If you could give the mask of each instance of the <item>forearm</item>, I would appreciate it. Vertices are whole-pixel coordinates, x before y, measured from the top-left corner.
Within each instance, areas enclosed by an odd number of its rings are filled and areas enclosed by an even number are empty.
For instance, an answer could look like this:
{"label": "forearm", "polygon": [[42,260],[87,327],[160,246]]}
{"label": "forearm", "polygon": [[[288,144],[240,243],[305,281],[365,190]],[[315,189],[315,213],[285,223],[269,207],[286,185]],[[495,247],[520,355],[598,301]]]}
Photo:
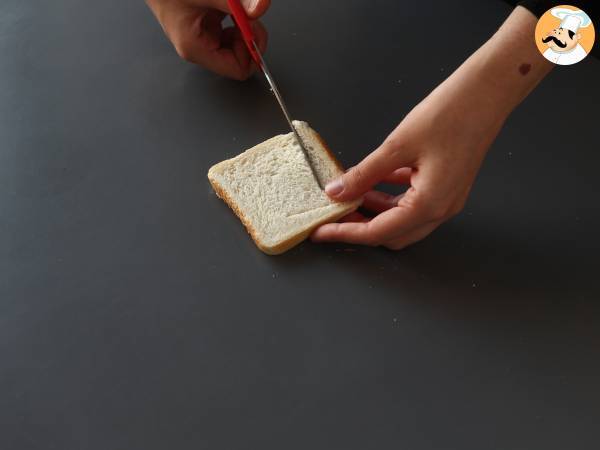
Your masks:
{"label": "forearm", "polygon": [[[313,239],[319,241],[337,241],[385,246],[392,249],[401,249],[425,237],[443,222],[459,212],[464,205],[486,153],[509,114],[549,72],[553,66],[539,54],[534,42],[535,16],[522,8],[517,8],[493,37],[409,113],[378,149],[338,179],[328,185],[325,192],[338,201],[347,201],[364,196],[363,207],[377,215],[372,219],[355,214],[343,223],[324,225],[313,234]],[[401,196],[393,196],[371,190],[381,181],[410,184],[410,188]]]}
{"label": "forearm", "polygon": [[503,107],[510,112],[524,100],[529,94],[545,77],[555,66],[541,55],[535,44],[534,36],[537,19],[531,12],[519,6],[515,10],[494,36],[487,43],[487,57],[482,58],[486,81],[499,92],[503,93],[498,99]]}
{"label": "forearm", "polygon": [[[487,145],[473,146],[485,152],[512,111],[552,69],[553,64],[547,61],[537,50],[534,40],[535,16],[523,8],[518,6],[495,34],[448,78],[433,91],[428,98],[416,108],[421,109],[426,108],[432,122],[444,122],[447,126],[434,128],[439,133],[445,133],[442,139],[451,142],[455,135],[474,142],[486,141]],[[469,124],[468,128],[463,127],[465,123]]]}
{"label": "forearm", "polygon": [[455,75],[470,74],[476,87],[488,100],[490,104],[499,112],[508,116],[527,96],[552,69],[554,65],[548,61],[539,53],[534,40],[534,34],[537,18],[529,11],[522,7],[517,7],[491,39],[469,58]]}

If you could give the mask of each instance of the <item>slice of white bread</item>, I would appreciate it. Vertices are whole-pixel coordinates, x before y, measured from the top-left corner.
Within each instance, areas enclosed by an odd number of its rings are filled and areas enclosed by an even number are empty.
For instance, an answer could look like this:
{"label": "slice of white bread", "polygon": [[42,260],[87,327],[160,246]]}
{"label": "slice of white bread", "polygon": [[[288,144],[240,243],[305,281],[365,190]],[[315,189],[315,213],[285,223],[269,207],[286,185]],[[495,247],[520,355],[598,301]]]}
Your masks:
{"label": "slice of white bread", "polygon": [[[333,222],[357,209],[362,200],[338,203],[331,200],[319,186],[293,133],[274,137],[233,158],[215,165],[208,171],[208,178],[218,196],[224,200],[242,221],[258,247],[264,252],[272,255],[281,254],[303,241],[321,224]],[[344,173],[343,169],[321,138],[307,123],[295,121],[294,125],[305,143],[313,166],[323,186]]]}

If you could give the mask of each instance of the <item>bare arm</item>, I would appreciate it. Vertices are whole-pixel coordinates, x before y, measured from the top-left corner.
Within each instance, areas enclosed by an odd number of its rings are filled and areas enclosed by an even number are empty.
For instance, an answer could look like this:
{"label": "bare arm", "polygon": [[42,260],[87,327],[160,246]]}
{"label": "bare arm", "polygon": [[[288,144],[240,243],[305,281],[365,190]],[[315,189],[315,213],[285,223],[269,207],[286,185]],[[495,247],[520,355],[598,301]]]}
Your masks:
{"label": "bare arm", "polygon": [[[344,223],[323,225],[313,235],[314,241],[338,241],[369,245],[382,245],[392,249],[400,249],[424,238],[445,221],[462,210],[485,155],[509,115],[549,72],[553,66],[540,55],[534,43],[534,31],[537,20],[533,14],[521,7],[517,7],[497,32],[447,79],[409,113],[382,145],[339,179],[327,186],[328,195],[337,200],[349,200],[365,195],[364,207],[377,215],[371,219],[355,213],[345,219]],[[372,190],[373,186],[383,181],[411,186],[404,195],[396,197]]]}

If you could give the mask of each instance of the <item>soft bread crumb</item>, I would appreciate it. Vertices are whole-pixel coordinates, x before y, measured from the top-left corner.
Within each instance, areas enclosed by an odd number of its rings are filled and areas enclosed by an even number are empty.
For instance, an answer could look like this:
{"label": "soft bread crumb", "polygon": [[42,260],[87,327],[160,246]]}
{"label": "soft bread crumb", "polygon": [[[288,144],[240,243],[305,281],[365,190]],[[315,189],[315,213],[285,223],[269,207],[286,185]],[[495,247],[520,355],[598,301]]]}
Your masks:
{"label": "soft bread crumb", "polygon": [[[218,196],[226,202],[242,221],[258,247],[267,254],[281,254],[303,241],[320,225],[335,221],[358,208],[360,201],[339,203],[331,200],[320,188],[293,134],[289,133],[272,138],[233,158],[215,165],[209,170],[208,178]],[[306,122],[293,122],[306,145],[313,166],[322,185],[342,175],[343,169],[318,134]]]}

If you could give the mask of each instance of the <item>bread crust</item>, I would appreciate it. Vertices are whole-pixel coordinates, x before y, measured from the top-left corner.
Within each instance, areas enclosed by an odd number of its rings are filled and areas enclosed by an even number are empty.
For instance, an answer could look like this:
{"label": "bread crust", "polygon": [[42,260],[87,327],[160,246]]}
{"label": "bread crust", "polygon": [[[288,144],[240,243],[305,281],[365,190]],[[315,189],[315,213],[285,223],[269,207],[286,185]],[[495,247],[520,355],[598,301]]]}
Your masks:
{"label": "bread crust", "polygon": [[326,152],[325,153],[331,161],[338,169],[342,175],[345,171],[345,168],[341,164],[335,155],[326,142],[319,133],[311,129],[312,132],[321,144],[323,148]]}
{"label": "bread crust", "polygon": [[237,206],[233,200],[221,186],[219,185],[217,180],[215,180],[211,177],[209,171],[208,177],[209,181],[215,192],[217,196],[223,200],[236,215],[240,220],[243,224],[257,246],[263,250],[259,240],[257,236],[257,232],[251,223]]}
{"label": "bread crust", "polygon": [[[359,200],[352,202],[347,202],[347,207],[333,215],[322,219],[309,228],[298,234],[274,246],[267,246],[262,243],[258,237],[258,233],[250,221],[237,206],[235,202],[229,195],[216,179],[211,176],[211,169],[208,173],[208,179],[217,196],[224,201],[240,220],[255,243],[260,250],[269,255],[279,255],[289,250],[307,239],[315,229],[324,224],[334,222],[354,211],[360,206],[363,200]],[[309,129],[320,143],[325,151],[325,155],[330,161],[339,171],[340,175],[344,173],[344,169],[324,140],[318,133],[311,128]],[[212,167],[217,167],[218,165]]]}

